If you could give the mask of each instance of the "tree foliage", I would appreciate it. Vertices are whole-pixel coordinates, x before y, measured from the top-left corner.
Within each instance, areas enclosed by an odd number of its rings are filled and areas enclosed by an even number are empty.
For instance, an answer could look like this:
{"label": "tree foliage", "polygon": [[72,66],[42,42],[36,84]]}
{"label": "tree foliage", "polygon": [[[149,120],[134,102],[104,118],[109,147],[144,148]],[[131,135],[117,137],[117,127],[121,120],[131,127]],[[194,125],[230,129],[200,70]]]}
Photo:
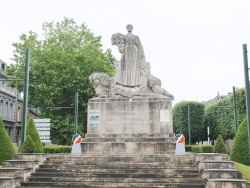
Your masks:
{"label": "tree foliage", "polygon": [[250,157],[249,146],[248,133],[247,126],[247,122],[246,117],[240,125],[236,135],[234,141],[232,149],[230,153],[230,159],[236,162],[249,166],[250,164]]}
{"label": "tree foliage", "polygon": [[[232,95],[227,98],[223,99],[222,99],[215,103],[205,108],[205,125],[206,127],[210,127],[210,137],[212,140],[216,139],[220,134],[224,140],[227,139],[233,139],[235,135],[235,129],[234,112],[233,97]],[[237,117],[238,123],[242,122],[246,114],[245,91],[244,87],[236,90],[236,105]]]}
{"label": "tree foliage", "polygon": [[34,143],[36,147],[34,148],[36,148],[35,153],[43,153],[43,146],[41,142],[39,134],[36,127],[33,119],[31,118],[29,118],[27,125],[26,131],[26,135],[29,135]]}
{"label": "tree foliage", "polygon": [[189,141],[188,122],[188,104],[190,107],[190,115],[191,135],[191,143],[188,144],[191,144],[200,141],[204,140],[204,139],[206,135],[206,130],[204,126],[204,109],[205,107],[203,103],[197,102],[187,101],[183,101],[176,104],[173,109],[173,128],[175,133],[180,133],[184,135],[187,141]]}
{"label": "tree foliage", "polygon": [[9,136],[4,127],[4,125],[2,120],[0,117],[0,166],[1,164],[4,160],[8,160],[12,158],[15,153],[15,150],[11,140]]}
{"label": "tree foliage", "polygon": [[33,140],[30,136],[31,135],[27,135],[27,136],[22,146],[21,152],[24,153],[35,153],[37,149],[35,144]]}
{"label": "tree foliage", "polygon": [[[63,129],[65,125],[61,117],[69,117],[70,121],[74,122],[74,108],[48,108],[51,107],[74,107],[75,92],[79,93],[79,104],[78,108],[80,113],[79,118],[79,126],[80,133],[84,130],[86,133],[86,124],[87,114],[86,116],[88,99],[92,98],[95,94],[94,90],[90,84],[88,77],[95,72],[104,72],[113,77],[115,71],[114,60],[110,50],[103,51],[100,36],[95,36],[85,24],[77,25],[73,19],[65,18],[60,22],[45,22],[42,27],[43,36],[39,37],[37,33],[31,31],[27,34],[20,35],[20,41],[13,44],[15,49],[13,60],[17,63],[12,65],[8,68],[7,73],[10,77],[17,78],[23,78],[24,73],[25,51],[28,46],[31,51],[30,78],[29,97],[29,103],[35,107],[39,107],[42,117],[51,118],[51,122],[54,127],[51,127],[51,136],[53,137],[58,136],[58,143],[63,144],[64,135],[61,140],[54,130]],[[23,83],[11,82],[12,86],[16,86],[21,92],[23,89]],[[74,127],[69,127],[72,123],[67,125],[69,138]]]}
{"label": "tree foliage", "polygon": [[222,153],[226,154],[227,152],[226,146],[223,139],[221,135],[218,135],[217,140],[216,138],[216,142],[214,148],[214,153]]}

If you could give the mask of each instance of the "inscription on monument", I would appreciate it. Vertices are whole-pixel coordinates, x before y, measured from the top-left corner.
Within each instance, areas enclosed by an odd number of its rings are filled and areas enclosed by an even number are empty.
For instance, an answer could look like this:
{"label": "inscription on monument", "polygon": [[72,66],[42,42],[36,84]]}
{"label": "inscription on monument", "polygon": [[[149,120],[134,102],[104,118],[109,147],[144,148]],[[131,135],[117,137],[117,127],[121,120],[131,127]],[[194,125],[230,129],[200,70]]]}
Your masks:
{"label": "inscription on monument", "polygon": [[109,121],[110,124],[115,124],[113,125],[120,124],[132,124],[136,123],[138,126],[141,125],[145,124],[147,120],[145,118],[145,114],[141,113],[137,111],[109,111],[109,112],[106,117],[106,120]]}
{"label": "inscription on monument", "polygon": [[170,121],[170,114],[169,110],[160,110],[160,122],[163,123],[169,123]]}

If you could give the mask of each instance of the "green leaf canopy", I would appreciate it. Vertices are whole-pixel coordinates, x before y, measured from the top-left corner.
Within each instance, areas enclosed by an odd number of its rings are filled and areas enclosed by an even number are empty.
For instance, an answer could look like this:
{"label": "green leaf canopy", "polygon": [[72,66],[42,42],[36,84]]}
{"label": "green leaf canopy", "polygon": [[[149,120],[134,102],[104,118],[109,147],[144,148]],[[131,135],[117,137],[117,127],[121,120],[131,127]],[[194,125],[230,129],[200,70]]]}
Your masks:
{"label": "green leaf canopy", "polygon": [[[106,72],[109,76],[113,76],[115,72],[115,67],[113,63],[115,60],[109,49],[104,52],[102,48],[101,40],[101,36],[95,36],[85,24],[77,25],[73,19],[65,18],[60,22],[44,22],[42,27],[43,35],[39,36],[36,32],[31,31],[27,34],[20,35],[20,41],[13,44],[14,48],[13,59],[16,63],[8,67],[7,74],[13,78],[24,78],[24,73],[25,51],[29,46],[31,53],[29,99],[29,103],[35,107],[39,107],[42,117],[51,118],[52,125],[51,128],[51,137],[59,139],[57,143],[62,143],[61,136],[54,130],[60,128],[61,125],[57,120],[61,120],[61,117],[70,117],[72,123],[74,118],[74,108],[64,108],[52,109],[48,107],[74,107],[74,100],[75,92],[79,93],[79,129],[86,132],[86,112],[88,99],[94,97],[95,93],[88,79],[91,74],[95,72]],[[13,82],[10,84],[17,87],[21,92],[23,89],[23,83]],[[69,138],[73,133],[74,127],[70,127],[67,131]]]}

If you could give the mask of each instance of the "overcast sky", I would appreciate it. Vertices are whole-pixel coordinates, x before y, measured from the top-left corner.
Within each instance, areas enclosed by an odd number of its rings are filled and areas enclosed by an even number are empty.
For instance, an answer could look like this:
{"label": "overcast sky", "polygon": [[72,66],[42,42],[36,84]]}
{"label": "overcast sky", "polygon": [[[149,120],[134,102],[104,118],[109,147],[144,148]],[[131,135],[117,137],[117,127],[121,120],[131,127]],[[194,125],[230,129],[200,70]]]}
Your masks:
{"label": "overcast sky", "polygon": [[250,49],[250,0],[5,0],[0,0],[0,22],[1,26],[0,39],[0,59],[9,64],[13,62],[11,61],[13,48],[11,43],[19,41],[19,37],[22,33],[26,33],[31,30],[36,32],[41,36],[41,29],[43,21],[62,21],[64,17],[73,18],[79,24],[84,22],[95,35],[102,36],[103,49],[111,48],[114,56],[120,60],[120,55],[116,46],[112,46],[110,39],[112,34],[119,32],[126,34],[126,25],[130,23],[134,28],[133,33],[139,36],[143,45],[147,61],[151,63],[152,74],[161,79],[163,87],[175,96],[174,104],[184,100],[200,101],[205,101],[215,97],[219,91],[220,95],[225,95],[232,91],[233,86],[239,88],[244,87],[243,57],[242,44],[248,44],[248,49]]}

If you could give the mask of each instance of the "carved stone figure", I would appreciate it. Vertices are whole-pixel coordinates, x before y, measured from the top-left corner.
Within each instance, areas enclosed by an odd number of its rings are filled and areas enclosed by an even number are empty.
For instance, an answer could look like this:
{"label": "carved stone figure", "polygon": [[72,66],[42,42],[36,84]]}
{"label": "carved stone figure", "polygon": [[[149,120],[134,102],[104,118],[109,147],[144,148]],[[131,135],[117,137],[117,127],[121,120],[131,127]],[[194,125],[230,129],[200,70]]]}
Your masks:
{"label": "carved stone figure", "polygon": [[149,76],[148,74],[148,86],[153,93],[155,93],[167,96],[171,98],[173,100],[174,100],[174,96],[168,92],[163,88],[161,88],[161,80],[154,76],[155,75],[150,74]]}
{"label": "carved stone figure", "polygon": [[112,44],[117,45],[120,53],[122,53],[121,61],[120,65],[117,70],[117,72],[115,78],[115,82],[119,84],[124,86],[135,87],[140,87],[142,83],[141,74],[142,76],[143,65],[145,61],[144,51],[140,41],[139,37],[133,34],[132,35],[133,26],[129,24],[128,26],[127,24],[127,31],[128,31],[127,35],[123,36],[122,34],[118,33],[113,35],[112,38]]}
{"label": "carved stone figure", "polygon": [[125,36],[124,34],[118,33],[112,35],[111,40],[112,45],[117,45],[119,51],[122,55],[120,61],[116,61],[115,65],[117,69],[115,77],[110,78],[107,74],[103,73],[94,73],[89,77],[90,81],[95,89],[97,96],[103,98],[121,96],[130,98],[135,96],[146,97],[152,95],[157,95],[155,96],[163,95],[169,97],[174,101],[174,96],[161,87],[161,82],[158,78],[151,74],[150,63],[146,61],[143,48],[140,40],[138,36],[132,34],[133,26],[129,23],[126,28],[128,32]]}
{"label": "carved stone figure", "polygon": [[104,73],[96,73],[92,74],[89,78],[89,79],[93,86],[98,97],[105,98],[106,98],[110,96],[111,96],[110,91],[110,79],[108,75]]}

